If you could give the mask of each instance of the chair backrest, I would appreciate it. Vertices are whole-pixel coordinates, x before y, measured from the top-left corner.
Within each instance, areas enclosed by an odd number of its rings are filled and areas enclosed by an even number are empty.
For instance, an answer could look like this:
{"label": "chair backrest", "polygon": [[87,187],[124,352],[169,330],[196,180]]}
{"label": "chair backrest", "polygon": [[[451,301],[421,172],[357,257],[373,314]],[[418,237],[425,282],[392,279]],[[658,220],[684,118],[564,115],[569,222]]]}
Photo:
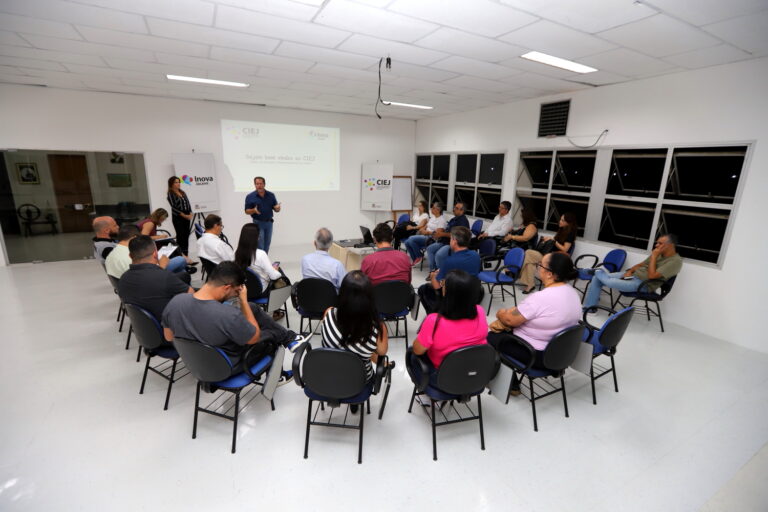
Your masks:
{"label": "chair backrest", "polygon": [[245,284],[247,289],[247,298],[250,300],[259,297],[263,293],[263,289],[261,281],[257,274],[249,267],[247,267],[245,272],[246,276]]}
{"label": "chair backrest", "polygon": [[213,270],[216,266],[213,262],[205,258],[201,257],[200,256],[200,260],[204,270],[207,276],[206,277],[206,283],[210,276],[210,275]]}
{"label": "chair backrest", "polygon": [[483,221],[482,219],[478,219],[473,222],[473,223],[471,227],[471,231],[474,236],[475,236],[479,235],[482,231]]}
{"label": "chair backrest", "polygon": [[142,347],[148,350],[153,350],[167,343],[164,338],[163,330],[159,321],[148,311],[134,304],[125,304],[126,313],[130,319],[134,335]]}
{"label": "chair backrest", "polygon": [[605,267],[608,272],[617,272],[622,269],[625,263],[626,258],[627,254],[625,250],[621,249],[613,249],[606,254],[603,261]]}
{"label": "chair backrest", "polygon": [[408,283],[400,281],[387,281],[379,284],[373,287],[374,302],[379,313],[387,315],[397,314],[405,310],[409,311],[413,303],[413,299],[414,291],[412,286]]}
{"label": "chair backrest", "polygon": [[634,307],[628,307],[610,316],[603,325],[600,330],[596,332],[597,340],[605,349],[609,350],[615,348],[621,340],[633,316],[634,311]]}
{"label": "chair backrest", "polygon": [[496,240],[491,238],[486,238],[481,241],[478,247],[478,252],[481,257],[493,256],[496,251]]}
{"label": "chair backrest", "polygon": [[204,229],[202,225],[198,222],[197,221],[194,225],[195,234],[198,239],[204,234]]}
{"label": "chair backrest", "polygon": [[198,380],[202,382],[215,382],[223,380],[229,377],[232,372],[232,365],[230,359],[221,349],[193,340],[181,338],[174,338],[173,344],[183,360],[187,369]]}
{"label": "chair backrest", "polygon": [[320,396],[338,400],[349,398],[359,394],[364,388],[367,382],[365,366],[362,359],[354,353],[344,350],[328,348],[319,348],[308,351],[303,360],[301,379],[306,387]]}
{"label": "chair backrest", "polygon": [[677,276],[673,276],[673,277],[663,283],[660,287],[660,300],[667,296],[670,292],[673,286]]}
{"label": "chair backrest", "polygon": [[411,221],[410,220],[410,214],[406,213],[404,213],[399,217],[397,221],[397,225],[399,225],[405,222]]}
{"label": "chair backrest", "polygon": [[108,274],[107,275],[107,276],[116,294],[117,292],[118,294],[118,287],[119,279],[115,277]]}
{"label": "chair backrest", "polygon": [[335,306],[338,298],[335,286],[328,280],[317,278],[306,278],[298,282],[296,292],[298,306],[307,312],[321,314],[329,307]]}
{"label": "chair backrest", "polygon": [[519,247],[514,247],[508,251],[505,255],[504,260],[504,266],[514,266],[518,267],[518,270],[522,268],[525,256],[525,250]]}
{"label": "chair backrest", "polygon": [[290,296],[292,291],[290,286],[286,286],[278,289],[272,289],[269,294],[268,301],[267,311],[275,311],[283,306],[286,302]]}
{"label": "chair backrest", "polygon": [[495,375],[498,368],[499,360],[497,352],[488,344],[470,346],[458,349],[446,355],[437,371],[436,380],[437,387],[444,392],[457,395],[471,395],[483,390],[487,384]]}
{"label": "chair backrest", "polygon": [[556,334],[549,342],[544,352],[543,361],[545,367],[551,370],[558,371],[563,370],[572,364],[575,359],[578,352],[579,346],[584,337],[584,327],[580,325],[576,325],[565,329]]}

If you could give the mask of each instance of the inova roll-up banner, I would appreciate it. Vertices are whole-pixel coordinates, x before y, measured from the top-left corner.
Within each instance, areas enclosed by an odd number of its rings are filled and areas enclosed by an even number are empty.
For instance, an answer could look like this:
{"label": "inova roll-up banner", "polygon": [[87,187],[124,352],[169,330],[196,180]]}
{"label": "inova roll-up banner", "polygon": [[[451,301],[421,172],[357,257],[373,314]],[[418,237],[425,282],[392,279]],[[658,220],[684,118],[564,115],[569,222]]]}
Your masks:
{"label": "inova roll-up banner", "polygon": [[361,194],[361,210],[376,211],[391,211],[392,197],[392,187],[394,167],[393,164],[387,164],[370,163],[362,165]]}
{"label": "inova roll-up banner", "polygon": [[193,213],[208,212],[219,210],[219,200],[216,171],[213,155],[209,153],[187,153],[183,154],[173,154],[173,161],[176,175],[181,181],[182,188],[187,194]]}

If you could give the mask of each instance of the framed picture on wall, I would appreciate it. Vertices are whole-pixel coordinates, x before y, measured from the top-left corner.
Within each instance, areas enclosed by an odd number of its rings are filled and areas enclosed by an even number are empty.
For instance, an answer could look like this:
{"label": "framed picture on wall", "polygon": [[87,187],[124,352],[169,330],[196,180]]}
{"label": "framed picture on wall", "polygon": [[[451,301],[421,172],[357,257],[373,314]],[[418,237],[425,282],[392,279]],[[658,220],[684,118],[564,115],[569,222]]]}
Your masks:
{"label": "framed picture on wall", "polygon": [[132,187],[132,175],[128,173],[108,173],[107,176],[108,186],[113,188],[126,187]]}
{"label": "framed picture on wall", "polygon": [[40,184],[39,175],[36,164],[34,163],[16,163],[18,178],[20,184]]}

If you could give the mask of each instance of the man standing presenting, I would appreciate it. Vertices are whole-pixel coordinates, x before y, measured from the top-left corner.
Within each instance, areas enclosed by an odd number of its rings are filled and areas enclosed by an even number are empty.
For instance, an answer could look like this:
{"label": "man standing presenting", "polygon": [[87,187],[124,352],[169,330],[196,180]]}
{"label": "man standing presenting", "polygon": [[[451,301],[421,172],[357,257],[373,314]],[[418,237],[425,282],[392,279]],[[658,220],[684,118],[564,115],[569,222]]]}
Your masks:
{"label": "man standing presenting", "polygon": [[265,189],[265,179],[262,177],[254,177],[255,191],[248,194],[245,200],[245,213],[251,216],[254,223],[259,225],[261,235],[258,242],[258,248],[268,252],[271,242],[273,227],[273,212],[279,212],[281,208],[281,204],[277,202],[275,195],[271,192]]}

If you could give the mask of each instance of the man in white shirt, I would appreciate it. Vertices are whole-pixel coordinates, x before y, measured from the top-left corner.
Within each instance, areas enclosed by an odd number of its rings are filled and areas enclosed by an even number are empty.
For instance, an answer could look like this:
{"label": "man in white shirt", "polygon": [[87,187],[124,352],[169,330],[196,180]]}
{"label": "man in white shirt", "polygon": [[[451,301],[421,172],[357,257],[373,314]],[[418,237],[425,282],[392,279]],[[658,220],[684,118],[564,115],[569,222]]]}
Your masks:
{"label": "man in white shirt", "polygon": [[511,213],[511,203],[508,201],[504,201],[499,204],[498,210],[499,214],[494,218],[491,224],[486,231],[482,232],[477,238],[481,240],[488,237],[504,237],[513,229],[513,221]]}
{"label": "man in white shirt", "polygon": [[443,206],[437,202],[432,205],[431,211],[432,215],[424,228],[420,229],[418,234],[410,237],[404,242],[407,251],[413,262],[414,266],[419,264],[423,258],[422,250],[426,247],[428,241],[434,233],[440,229],[445,230],[447,226],[447,221],[443,216]]}
{"label": "man in white shirt", "polygon": [[197,242],[198,246],[198,257],[207,259],[216,265],[224,261],[234,261],[234,251],[230,245],[225,242],[220,238],[223,228],[222,220],[220,216],[213,214],[209,214],[204,221],[205,231]]}
{"label": "man in white shirt", "polygon": [[118,243],[108,255],[105,261],[105,266],[107,274],[116,278],[120,279],[125,271],[127,271],[132,263],[128,247],[130,240],[139,235],[140,231],[136,225],[132,224],[126,224],[119,228],[118,233]]}
{"label": "man in white shirt", "polygon": [[301,261],[301,268],[302,278],[316,278],[325,279],[333,283],[338,291],[342,281],[347,272],[343,264],[328,253],[333,241],[333,234],[326,228],[321,228],[316,232],[314,244],[317,251],[304,256]]}

